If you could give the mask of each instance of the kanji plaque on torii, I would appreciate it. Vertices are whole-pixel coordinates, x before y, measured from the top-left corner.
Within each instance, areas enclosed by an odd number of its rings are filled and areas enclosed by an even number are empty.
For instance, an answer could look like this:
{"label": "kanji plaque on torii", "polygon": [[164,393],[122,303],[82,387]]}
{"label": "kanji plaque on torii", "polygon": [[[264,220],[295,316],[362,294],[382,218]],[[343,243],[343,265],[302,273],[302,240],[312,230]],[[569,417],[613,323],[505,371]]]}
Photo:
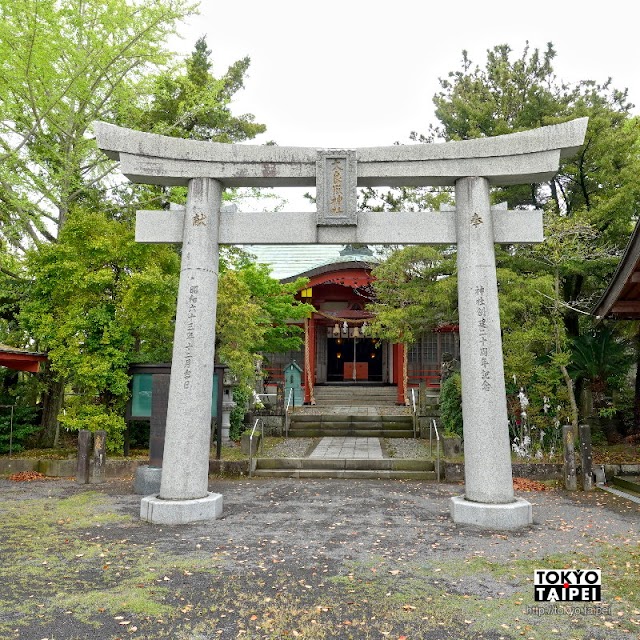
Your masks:
{"label": "kanji plaque on torii", "polygon": [[[514,496],[512,479],[494,250],[494,243],[527,243],[543,241],[541,211],[514,211],[490,206],[489,187],[547,181],[558,171],[560,158],[575,153],[584,140],[587,118],[556,125],[503,136],[440,144],[379,147],[350,150],[321,150],[312,148],[240,145],[185,140],[138,132],[98,122],[94,125],[99,147],[119,162],[121,170],[130,180],[141,183],[188,186],[187,208],[173,211],[140,211],[136,219],[137,241],[183,243],[163,469],[159,495],[142,498],[141,517],[153,523],[176,524],[216,518],[222,511],[222,495],[208,493],[209,427],[214,355],[218,254],[218,244],[351,244],[457,244],[458,287],[465,460],[465,495],[452,499],[451,510],[454,521],[499,529],[517,528],[532,522],[531,504]],[[357,213],[357,186],[430,186],[455,186],[455,208],[438,212]],[[221,211],[221,198],[224,187],[259,186],[318,186],[317,213],[246,213]]]}

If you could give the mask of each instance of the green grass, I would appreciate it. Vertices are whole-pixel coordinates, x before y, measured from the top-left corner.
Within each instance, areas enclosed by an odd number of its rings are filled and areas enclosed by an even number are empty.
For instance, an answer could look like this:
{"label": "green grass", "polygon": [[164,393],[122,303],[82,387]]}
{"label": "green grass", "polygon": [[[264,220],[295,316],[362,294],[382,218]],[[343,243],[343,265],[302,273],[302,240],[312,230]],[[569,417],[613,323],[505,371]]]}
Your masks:
{"label": "green grass", "polygon": [[108,541],[100,533],[113,525],[126,526],[133,522],[129,516],[112,512],[109,497],[93,492],[88,492],[62,499],[4,501],[0,507],[0,582],[3,586],[2,610],[15,612],[20,617],[11,621],[0,621],[0,637],[10,637],[10,633],[27,621],[54,615],[62,608],[80,622],[99,626],[102,616],[143,616],[147,618],[173,617],[180,615],[179,606],[173,602],[165,602],[174,576],[217,573],[215,562],[198,556],[175,556],[132,544],[126,539]]}
{"label": "green grass", "polygon": [[[603,544],[596,555],[587,555],[575,552],[551,555],[534,559],[516,559],[503,563],[476,556],[463,560],[437,561],[412,565],[404,564],[400,569],[392,569],[388,561],[350,564],[350,573],[332,578],[331,582],[341,590],[349,592],[353,600],[366,602],[385,621],[399,624],[409,619],[421,621],[423,630],[441,627],[453,628],[461,623],[471,637],[487,632],[497,631],[535,639],[546,639],[555,636],[573,638],[592,637],[586,633],[590,626],[601,629],[600,633],[609,629],[637,634],[640,627],[640,549],[626,540],[617,545]],[[525,610],[527,606],[534,606],[532,581],[534,569],[551,568],[603,568],[603,599],[612,604],[612,615],[606,617],[555,615],[538,616]],[[495,596],[478,597],[474,586],[478,581],[495,584]]]}

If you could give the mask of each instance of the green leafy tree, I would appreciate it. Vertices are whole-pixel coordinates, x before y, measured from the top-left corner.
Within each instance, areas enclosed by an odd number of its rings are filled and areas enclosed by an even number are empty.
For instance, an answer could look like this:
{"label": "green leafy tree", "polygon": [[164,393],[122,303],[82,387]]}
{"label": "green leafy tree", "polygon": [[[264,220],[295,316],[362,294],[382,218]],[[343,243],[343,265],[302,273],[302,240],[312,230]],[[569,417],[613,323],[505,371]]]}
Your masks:
{"label": "green leafy tree", "polygon": [[445,435],[463,437],[462,395],[462,384],[460,374],[456,372],[449,376],[442,385],[440,396],[440,402],[441,420]]}
{"label": "green leafy tree", "polygon": [[27,253],[27,267],[32,278],[21,312],[21,321],[40,347],[48,351],[56,376],[68,385],[73,392],[61,420],[70,428],[108,429],[110,448],[119,448],[124,425],[122,411],[129,392],[127,370],[130,362],[167,360],[172,339],[179,259],[171,247],[137,244],[128,224],[110,219],[102,213],[79,210],[70,214],[57,242]]}
{"label": "green leafy tree", "polygon": [[[638,210],[640,188],[638,143],[640,139],[638,119],[631,116],[627,93],[614,88],[610,79],[600,85],[590,79],[571,84],[559,82],[552,69],[556,51],[550,42],[543,51],[526,46],[519,56],[506,45],[499,45],[488,51],[484,65],[474,65],[464,51],[461,69],[451,72],[440,80],[441,90],[434,98],[439,125],[432,127],[422,141],[466,139],[506,134],[586,116],[590,118],[585,143],[574,157],[563,160],[558,174],[551,182],[495,189],[492,194],[494,201],[507,200],[512,207],[523,208],[535,207],[545,209],[545,243],[535,247],[507,247],[496,256],[501,272],[501,306],[517,307],[512,296],[518,294],[513,290],[506,296],[504,273],[523,274],[519,284],[527,287],[527,303],[543,312],[539,320],[532,319],[519,325],[504,317],[506,370],[520,369],[518,378],[545,390],[549,402],[555,406],[566,402],[571,421],[577,429],[578,411],[570,368],[573,355],[571,340],[590,328],[587,313],[605,286],[626,243]],[[548,366],[550,362],[562,378],[563,391]]]}
{"label": "green leafy tree", "polygon": [[[166,64],[170,55],[165,45],[167,37],[174,32],[176,23],[194,10],[186,0],[161,0],[145,4],[124,0],[88,0],[84,2],[59,2],[55,0],[0,0],[0,241],[6,250],[0,259],[0,274],[9,280],[0,285],[2,291],[14,290],[16,302],[7,323],[14,324],[20,303],[21,281],[30,280],[25,261],[25,254],[55,244],[72,210],[102,210],[107,194],[103,181],[114,166],[98,151],[90,133],[91,122],[96,119],[117,120],[115,105],[134,105],[141,98],[140,81],[145,75]],[[43,377],[45,384],[42,418],[45,444],[50,444],[63,396],[64,383],[52,359]],[[14,332],[11,340],[20,343],[20,336]]]}
{"label": "green leafy tree", "polygon": [[256,345],[261,344],[266,328],[265,323],[261,322],[262,310],[252,297],[250,289],[238,271],[228,268],[220,277],[218,288],[218,301],[216,327],[216,360],[229,366],[242,383],[247,384],[253,380],[255,367]]}
{"label": "green leafy tree", "polygon": [[300,278],[293,282],[283,284],[270,276],[269,267],[264,264],[258,264],[248,261],[240,268],[240,275],[250,290],[252,298],[259,306],[261,310],[260,324],[264,325],[264,333],[261,340],[253,346],[256,351],[270,353],[282,352],[299,349],[302,343],[304,334],[303,328],[293,323],[306,319],[314,310],[312,305],[300,302],[295,299],[295,295],[308,284],[308,279]]}
{"label": "green leafy tree", "polygon": [[[499,45],[488,51],[485,67],[475,66],[464,51],[461,71],[450,72],[441,82],[441,90],[434,98],[439,126],[431,128],[431,136],[451,140],[500,135],[587,116],[589,121],[585,144],[575,156],[564,160],[556,177],[548,183],[495,189],[493,196],[496,201],[507,200],[512,207],[542,207],[553,216],[578,217],[581,222],[591,225],[598,235],[593,241],[599,248],[608,248],[610,255],[596,264],[589,262],[590,271],[576,268],[561,274],[561,293],[568,306],[563,309],[563,318],[570,335],[575,336],[580,333],[578,307],[585,311],[594,292],[602,288],[602,275],[612,272],[611,254],[623,250],[637,212],[639,180],[636,173],[640,168],[637,150],[640,130],[637,119],[630,116],[631,105],[627,100],[627,92],[614,89],[610,80],[601,85],[591,81],[581,81],[571,85],[557,81],[552,63],[557,53],[550,42],[544,52],[526,47],[520,57],[514,57],[508,45]],[[629,180],[621,191],[621,176]],[[616,201],[615,207],[609,203],[612,196]]]}
{"label": "green leafy tree", "polygon": [[374,300],[367,308],[376,314],[371,324],[371,334],[380,338],[409,344],[424,332],[451,321],[452,309],[456,309],[456,280],[453,276],[455,263],[453,257],[434,247],[420,246],[410,246],[392,253],[388,259],[373,269],[372,274],[375,278],[373,282]]}
{"label": "green leafy tree", "polygon": [[[452,276],[454,268],[454,261],[451,255],[434,247],[420,246],[411,246],[392,252],[386,260],[373,269],[373,302],[366,307],[374,313],[369,332],[372,336],[408,345],[415,341],[421,334],[451,320],[452,310],[456,308],[456,279]],[[405,390],[407,387],[407,363],[405,357],[403,374]]]}
{"label": "green leafy tree", "polygon": [[251,261],[251,256],[242,251],[235,250],[232,254],[226,253],[221,262],[221,275],[218,294],[218,303],[216,344],[217,360],[230,366],[234,373],[245,383],[253,382],[255,374],[255,364],[261,352],[280,352],[299,349],[303,340],[303,330],[292,323],[306,318],[314,310],[311,305],[297,301],[294,295],[307,284],[307,280],[302,278],[292,283],[283,284],[269,276],[269,268],[265,265],[258,265]]}
{"label": "green leafy tree", "polygon": [[573,378],[586,384],[593,397],[595,408],[604,408],[606,398],[611,396],[613,392],[622,389],[625,385],[627,375],[632,363],[632,359],[628,343],[621,341],[615,334],[612,328],[602,326],[584,333],[573,340],[571,346],[572,355],[570,369]]}
{"label": "green leafy tree", "polygon": [[265,131],[267,126],[254,122],[253,114],[234,115],[231,111],[231,102],[235,94],[244,87],[244,78],[250,64],[250,58],[246,57],[232,64],[221,78],[216,78],[212,72],[211,50],[207,48],[206,38],[200,38],[195,45],[195,49],[184,65],[180,65],[148,79],[150,97],[148,103],[142,103],[133,111],[126,105],[121,105],[124,122],[129,118],[131,125],[143,130],[169,136],[228,143],[248,140]]}
{"label": "green leafy tree", "polygon": [[11,414],[9,409],[4,407],[0,408],[0,454],[15,453],[22,451],[26,448],[29,441],[37,429],[34,425],[36,412],[34,406],[26,406],[16,405],[13,415],[13,421],[11,421]]}
{"label": "green leafy tree", "polygon": [[[175,64],[165,44],[179,20],[194,12],[195,5],[184,0],[158,0],[147,4],[129,0],[87,0],[83,2],[59,2],[55,0],[0,1],[0,228],[0,242],[6,250],[0,258],[0,296],[6,334],[14,345],[36,338],[45,349],[55,337],[33,324],[33,301],[23,297],[24,283],[29,282],[29,299],[40,286],[39,295],[58,296],[60,283],[48,272],[51,283],[33,281],[45,275],[47,260],[64,260],[72,276],[79,274],[68,265],[76,258],[79,268],[92,262],[94,248],[77,242],[73,252],[56,254],[50,244],[74,245],[70,237],[63,239],[63,230],[71,216],[96,215],[124,223],[109,228],[125,247],[135,208],[154,208],[185,197],[179,190],[122,185],[111,175],[116,165],[99,152],[91,135],[91,122],[97,119],[183,137],[227,141],[245,140],[265,129],[249,115],[236,117],[230,113],[230,98],[241,88],[249,59],[236,62],[220,80],[213,77],[205,40],[199,40],[192,56],[184,64]],[[144,323],[144,310],[132,303],[137,295],[147,296],[144,288],[167,276],[157,254],[148,254],[149,262],[140,272],[135,253],[128,258],[120,253],[123,269],[132,268],[130,287],[114,287],[114,306],[136,317],[126,318],[122,335],[116,336],[117,326],[109,328],[109,341],[70,341],[67,349],[54,347],[44,376],[43,444],[50,444],[67,383],[83,391],[74,398],[79,422],[95,419],[94,397],[115,413],[122,402],[120,368],[143,353],[153,359],[152,336],[141,339],[134,331]],[[72,310],[96,323],[107,323],[109,314],[97,319],[99,306],[87,295],[82,307],[83,287],[72,301],[64,295],[40,302],[51,316],[62,318]],[[162,326],[159,337],[172,322],[172,313],[159,314],[153,320]],[[109,279],[93,283],[96,297],[100,286],[110,287]],[[24,302],[23,327],[14,328]],[[42,263],[33,254],[43,251]],[[24,333],[26,327],[35,331],[31,336]],[[94,368],[96,358],[105,362]]]}
{"label": "green leafy tree", "polygon": [[193,12],[193,6],[184,0],[158,0],[152,3],[136,3],[129,0],[88,0],[84,2],[59,2],[55,0],[0,0],[0,179],[0,211],[3,237],[15,249],[24,252],[28,247],[54,241],[72,206],[80,204],[97,205],[103,194],[92,189],[113,166],[97,149],[89,134],[92,121],[99,119],[113,121],[119,119],[114,107],[139,103],[141,78],[170,59],[165,43],[178,21]]}
{"label": "green leafy tree", "polygon": [[229,366],[240,384],[233,395],[237,405],[232,414],[232,439],[239,437],[248,399],[255,383],[256,365],[261,358],[261,352],[277,352],[299,349],[303,341],[302,329],[290,322],[306,318],[314,310],[311,305],[297,301],[294,295],[309,282],[302,278],[292,283],[282,284],[270,276],[268,266],[251,263],[251,256],[242,251],[234,250],[230,253],[227,249],[223,254],[218,292],[218,303],[216,327],[216,360]]}

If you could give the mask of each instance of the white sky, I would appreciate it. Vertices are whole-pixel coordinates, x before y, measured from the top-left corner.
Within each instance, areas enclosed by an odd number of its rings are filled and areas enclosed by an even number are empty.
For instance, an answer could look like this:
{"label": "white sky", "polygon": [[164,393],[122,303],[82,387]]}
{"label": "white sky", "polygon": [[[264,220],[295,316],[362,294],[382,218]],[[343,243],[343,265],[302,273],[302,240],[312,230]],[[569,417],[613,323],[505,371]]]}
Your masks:
{"label": "white sky", "polygon": [[406,143],[412,129],[423,133],[434,120],[432,98],[439,89],[438,79],[459,68],[464,48],[474,62],[484,67],[487,49],[506,42],[519,55],[528,39],[532,48],[544,49],[550,40],[558,51],[554,66],[559,79],[570,82],[587,79],[602,82],[611,75],[615,88],[629,87],[630,101],[640,105],[640,78],[638,70],[638,29],[631,3],[614,0],[606,2],[559,0],[536,0],[524,3],[516,0],[452,1],[398,0],[322,0],[313,3],[302,0],[201,0],[201,12],[180,30],[184,38],[177,46],[187,54],[199,36],[206,35],[214,63],[214,74],[221,75],[232,62],[248,54],[252,61],[244,90],[237,94],[232,107],[235,114],[250,112],[268,129],[255,143],[273,140],[282,145],[351,148]]}

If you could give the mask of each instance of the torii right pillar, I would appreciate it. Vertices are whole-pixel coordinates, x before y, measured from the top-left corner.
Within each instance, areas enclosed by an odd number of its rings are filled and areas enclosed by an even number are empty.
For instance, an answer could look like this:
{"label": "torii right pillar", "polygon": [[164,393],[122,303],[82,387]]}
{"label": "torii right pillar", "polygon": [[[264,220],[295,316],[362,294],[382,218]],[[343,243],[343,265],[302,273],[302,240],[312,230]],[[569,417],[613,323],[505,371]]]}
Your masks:
{"label": "torii right pillar", "polygon": [[460,354],[462,385],[462,404],[464,431],[465,495],[451,498],[451,514],[455,522],[499,529],[518,528],[532,523],[532,506],[527,500],[514,497],[508,424],[494,246],[494,236],[488,180],[482,177],[467,177],[457,181],[455,186]]}

